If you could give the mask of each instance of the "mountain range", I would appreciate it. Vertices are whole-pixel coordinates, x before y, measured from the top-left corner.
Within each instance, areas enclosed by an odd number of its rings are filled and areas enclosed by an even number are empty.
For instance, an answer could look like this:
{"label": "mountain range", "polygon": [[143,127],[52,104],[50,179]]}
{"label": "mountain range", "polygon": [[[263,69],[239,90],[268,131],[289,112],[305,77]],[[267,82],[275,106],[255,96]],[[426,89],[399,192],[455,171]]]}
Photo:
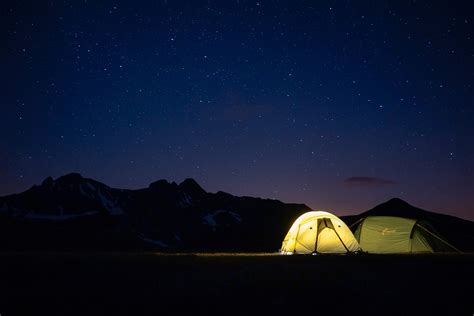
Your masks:
{"label": "mountain range", "polygon": [[[0,197],[0,251],[142,251],[146,250],[171,251],[277,251],[286,232],[297,217],[311,209],[303,204],[288,204],[277,200],[234,196],[225,192],[207,193],[194,179],[187,179],[179,184],[162,180],[151,183],[148,188],[133,190],[112,188],[104,184],[76,173],[72,173],[55,179],[49,177],[42,182],[21,193]],[[349,225],[368,215],[395,215],[431,221],[435,231],[463,251],[474,251],[474,222],[427,211],[414,207],[399,199],[393,199],[359,215],[340,217]]]}

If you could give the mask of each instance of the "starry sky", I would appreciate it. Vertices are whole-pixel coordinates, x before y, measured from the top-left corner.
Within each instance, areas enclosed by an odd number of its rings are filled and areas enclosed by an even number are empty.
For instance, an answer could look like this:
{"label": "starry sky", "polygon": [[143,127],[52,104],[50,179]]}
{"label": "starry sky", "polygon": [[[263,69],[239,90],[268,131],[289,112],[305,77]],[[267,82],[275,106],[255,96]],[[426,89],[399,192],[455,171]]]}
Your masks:
{"label": "starry sky", "polygon": [[314,209],[331,211],[341,215],[362,212],[393,197],[399,197],[419,207],[474,220],[474,69],[473,10],[468,1],[311,1],[39,1],[6,1],[1,3],[0,195],[20,192],[50,176],[57,177],[73,171],[118,188],[140,188],[162,178],[178,182],[192,176],[209,192],[221,190],[237,195],[248,195],[306,204]]}

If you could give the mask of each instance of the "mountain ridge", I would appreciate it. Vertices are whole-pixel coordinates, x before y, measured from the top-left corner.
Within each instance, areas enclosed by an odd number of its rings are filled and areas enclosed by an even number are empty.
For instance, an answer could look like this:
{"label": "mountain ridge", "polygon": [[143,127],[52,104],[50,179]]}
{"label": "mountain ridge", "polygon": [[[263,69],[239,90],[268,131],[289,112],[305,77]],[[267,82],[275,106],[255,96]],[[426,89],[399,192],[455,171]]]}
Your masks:
{"label": "mountain ridge", "polygon": [[[191,177],[178,184],[163,179],[152,182],[148,187],[137,189],[122,189],[114,188],[93,179],[84,177],[78,173],[70,173],[55,179],[48,177],[24,192],[0,197],[0,250],[11,250],[50,249],[54,250],[89,249],[187,251],[277,251],[286,232],[297,217],[312,208],[304,204],[286,203],[277,200],[235,195],[221,191],[214,193],[207,192]],[[449,215],[434,213],[413,206],[398,198],[394,198],[360,214],[340,217],[349,225],[366,216],[375,215],[411,217],[432,223],[436,232],[445,237],[461,248],[474,250],[474,223]]]}
{"label": "mountain ridge", "polygon": [[[55,179],[48,177],[40,185],[36,185],[21,193],[0,197],[0,246],[15,244],[14,248],[31,248],[29,241],[17,242],[12,236],[22,232],[26,235],[32,235],[31,227],[35,228],[34,234],[42,236],[50,236],[43,242],[38,241],[43,237],[33,238],[34,248],[47,247],[50,243],[52,248],[68,249],[69,245],[80,244],[80,240],[84,235],[84,231],[96,229],[98,238],[107,239],[113,234],[119,239],[128,235],[125,248],[130,249],[141,243],[143,248],[158,248],[162,250],[235,250],[269,249],[278,250],[280,241],[286,232],[288,223],[302,213],[311,209],[304,204],[284,203],[276,200],[247,197],[237,197],[225,192],[208,193],[193,179],[189,178],[178,184],[163,179],[152,182],[148,187],[134,190],[113,188],[96,180],[83,177],[77,173],[71,173]],[[65,226],[75,226],[82,222],[82,227],[71,228],[71,232],[76,233],[57,243],[52,235],[61,235]],[[107,228],[102,234],[95,223],[102,221]],[[92,240],[87,240],[85,247],[94,247]],[[267,223],[267,229],[257,229]],[[111,248],[121,247],[118,243]],[[279,236],[276,240],[273,236]]]}

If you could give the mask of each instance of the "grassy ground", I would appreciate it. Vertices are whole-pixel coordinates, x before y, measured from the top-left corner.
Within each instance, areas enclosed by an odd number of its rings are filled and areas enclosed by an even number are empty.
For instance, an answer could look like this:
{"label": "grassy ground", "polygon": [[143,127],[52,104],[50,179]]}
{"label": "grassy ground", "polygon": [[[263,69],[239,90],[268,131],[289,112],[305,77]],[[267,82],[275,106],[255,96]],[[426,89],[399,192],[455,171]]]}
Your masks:
{"label": "grassy ground", "polygon": [[0,254],[0,316],[21,315],[102,315],[225,314],[270,314],[320,315],[328,311],[331,315],[474,315],[474,255],[419,255],[283,256],[268,254],[185,254],[177,255],[148,253],[130,254],[119,253],[45,254]]}

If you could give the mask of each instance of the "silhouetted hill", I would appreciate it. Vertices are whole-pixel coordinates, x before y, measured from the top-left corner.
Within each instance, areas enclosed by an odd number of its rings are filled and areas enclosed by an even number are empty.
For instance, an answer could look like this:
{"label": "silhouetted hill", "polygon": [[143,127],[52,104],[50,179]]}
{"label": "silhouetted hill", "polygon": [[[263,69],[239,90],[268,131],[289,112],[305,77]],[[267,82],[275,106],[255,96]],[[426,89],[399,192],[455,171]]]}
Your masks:
{"label": "silhouetted hill", "polygon": [[[358,215],[340,217],[350,226],[365,217],[370,216],[395,216],[409,218],[418,220],[425,226],[460,250],[470,252],[474,251],[474,222],[461,219],[453,216],[427,211],[413,206],[398,198],[394,198]],[[350,229],[355,230],[355,225]]]}
{"label": "silhouetted hill", "polygon": [[[277,251],[285,234],[295,219],[310,208],[302,204],[288,204],[276,200],[234,196],[226,192],[208,193],[193,179],[187,179],[179,184],[162,180],[151,183],[147,188],[132,190],[115,189],[92,179],[85,178],[75,172],[55,179],[48,178],[23,193],[0,197],[0,250],[129,250],[192,251]],[[349,225],[368,215],[388,215],[414,218],[424,222],[437,233],[457,247],[465,251],[474,251],[474,223],[454,217],[426,211],[412,206],[400,199],[393,199],[359,215],[342,217]]]}
{"label": "silhouetted hill", "polygon": [[133,250],[154,249],[174,251],[199,250],[207,251],[277,251],[285,234],[296,217],[310,209],[302,204],[287,204],[276,200],[247,197],[237,197],[224,192],[208,193],[193,179],[187,179],[179,184],[162,180],[151,183],[148,188],[136,190],[125,190],[115,189],[92,179],[85,178],[75,172],[54,180],[50,177],[44,180],[42,184],[31,188],[23,193],[0,197],[0,250],[105,250]]}

